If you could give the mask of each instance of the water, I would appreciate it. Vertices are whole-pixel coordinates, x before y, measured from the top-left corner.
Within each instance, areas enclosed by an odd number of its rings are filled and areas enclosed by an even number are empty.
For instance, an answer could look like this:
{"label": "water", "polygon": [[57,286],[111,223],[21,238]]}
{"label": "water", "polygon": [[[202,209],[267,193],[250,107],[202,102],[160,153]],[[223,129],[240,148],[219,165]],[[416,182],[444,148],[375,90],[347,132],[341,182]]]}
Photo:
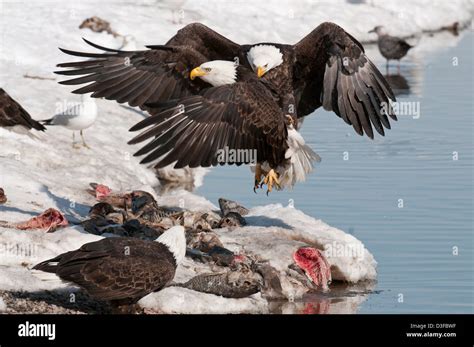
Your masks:
{"label": "water", "polygon": [[[424,37],[415,50],[402,62],[401,77],[395,77],[394,83],[402,84],[397,100],[419,102],[421,116],[400,116],[385,138],[377,137],[374,141],[360,137],[338,117],[321,109],[306,119],[301,132],[306,140],[324,159],[305,183],[297,185],[293,191],[273,192],[268,198],[262,191],[257,195],[252,192],[253,177],[248,168],[218,167],[206,176],[204,185],[196,191],[215,203],[220,196],[239,201],[248,207],[276,202],[286,204],[292,199],[296,207],[308,214],[352,234],[361,240],[373,254],[378,263],[378,279],[376,285],[368,287],[370,294],[359,294],[362,302],[356,311],[360,313],[473,313],[474,280],[473,275],[473,76],[473,32],[463,32],[460,39],[446,34]],[[368,53],[384,71],[384,64],[374,48],[368,47]],[[350,297],[348,289],[338,294],[342,299]],[[344,161],[344,151],[348,153],[349,159]],[[329,300],[329,305],[335,304],[339,300]]]}

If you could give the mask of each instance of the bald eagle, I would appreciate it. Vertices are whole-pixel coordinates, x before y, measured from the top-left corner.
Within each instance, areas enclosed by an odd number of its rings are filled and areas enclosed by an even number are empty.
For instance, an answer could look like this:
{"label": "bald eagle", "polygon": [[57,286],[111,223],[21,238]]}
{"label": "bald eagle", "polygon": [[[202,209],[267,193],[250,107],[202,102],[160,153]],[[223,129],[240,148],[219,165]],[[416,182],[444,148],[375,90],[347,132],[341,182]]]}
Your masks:
{"label": "bald eagle", "polygon": [[115,306],[133,305],[144,296],[152,292],[161,290],[173,280],[177,266],[185,258],[186,246],[185,234],[183,226],[175,226],[165,231],[156,241],[148,241],[125,237],[111,238],[106,238],[82,245],[79,249],[64,253],[35,265],[33,269],[55,274],[60,278],[65,281],[74,283],[83,288],[89,295],[98,300],[109,301]]}
{"label": "bald eagle", "polygon": [[4,90],[5,89],[0,88],[0,126],[7,129],[17,133],[25,134],[31,137],[35,137],[30,133],[31,128],[40,131],[45,131],[45,127],[37,121],[31,118],[28,112]]}
{"label": "bald eagle", "polygon": [[[267,195],[275,184],[278,188],[291,187],[298,181],[303,181],[313,167],[313,162],[320,160],[319,156],[305,143],[301,135],[295,129],[291,119],[279,106],[277,96],[267,83],[258,77],[250,70],[232,61],[217,60],[204,63],[190,71],[190,80],[198,78],[212,85],[196,95],[184,97],[163,103],[145,104],[152,107],[149,111],[152,115],[132,127],[131,132],[148,128],[128,142],[134,144],[153,138],[150,142],[137,152],[136,156],[147,155],[141,162],[146,163],[158,160],[156,167],[163,167],[175,162],[174,168],[223,165],[228,164],[255,164],[255,180],[254,189],[267,185]],[[234,154],[233,158],[221,155],[223,150]]]}
{"label": "bald eagle", "polygon": [[[154,137],[154,139],[139,151],[138,155],[148,154],[144,162],[157,159],[159,167],[176,161],[175,167],[217,165],[216,151],[225,147],[232,149],[251,149],[257,151],[256,179],[262,173],[265,177],[263,183],[279,183],[287,174],[286,183],[301,180],[319,158],[305,143],[297,131],[299,120],[321,106],[339,116],[359,134],[374,138],[373,126],[383,137],[385,128],[390,129],[389,117],[396,120],[390,106],[395,97],[385,79],[365,54],[362,44],[334,23],[323,23],[295,45],[267,43],[240,46],[202,24],[194,23],[183,28],[164,45],[147,46],[148,50],[138,51],[119,51],[99,46],[86,40],[88,44],[103,51],[103,53],[86,53],[64,50],[67,54],[89,58],[85,61],[59,64],[62,68],[73,68],[58,71],[59,74],[82,76],[59,83],[69,85],[88,84],[72,92],[81,94],[93,92],[92,97],[102,97],[139,107],[150,112],[152,116],[131,129],[138,130],[152,126],[130,142],[135,143]],[[236,68],[222,68],[231,62]]]}

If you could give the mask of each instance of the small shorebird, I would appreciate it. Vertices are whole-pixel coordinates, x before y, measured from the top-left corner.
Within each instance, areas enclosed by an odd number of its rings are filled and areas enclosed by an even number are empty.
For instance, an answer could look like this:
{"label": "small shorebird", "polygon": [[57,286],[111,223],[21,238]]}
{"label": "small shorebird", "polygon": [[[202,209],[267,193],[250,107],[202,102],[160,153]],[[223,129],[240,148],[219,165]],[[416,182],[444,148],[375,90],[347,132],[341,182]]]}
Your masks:
{"label": "small shorebird", "polygon": [[76,104],[62,112],[49,119],[41,121],[43,125],[52,126],[62,126],[73,131],[73,141],[72,145],[74,149],[79,147],[75,142],[75,131],[79,131],[82,139],[82,145],[87,148],[91,148],[86,143],[84,138],[83,131],[91,126],[96,120],[98,111],[95,100],[88,95],[82,95],[81,102]]}
{"label": "small shorebird", "polygon": [[369,33],[376,33],[378,37],[378,45],[381,55],[387,59],[386,68],[388,73],[389,60],[398,60],[398,72],[400,72],[400,59],[404,57],[407,53],[413,46],[409,44],[404,40],[398,37],[388,35],[383,26],[376,26],[375,28],[369,31]]}

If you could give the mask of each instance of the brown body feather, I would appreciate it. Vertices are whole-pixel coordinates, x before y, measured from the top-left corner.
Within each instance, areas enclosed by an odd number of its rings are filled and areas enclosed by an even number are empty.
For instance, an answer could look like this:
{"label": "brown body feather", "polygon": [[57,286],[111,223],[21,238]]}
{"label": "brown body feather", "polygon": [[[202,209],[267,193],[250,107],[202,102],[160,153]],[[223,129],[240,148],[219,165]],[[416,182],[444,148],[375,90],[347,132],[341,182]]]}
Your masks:
{"label": "brown body feather", "polygon": [[175,274],[176,264],[174,257],[167,247],[161,243],[130,238],[106,238],[101,240],[85,244],[76,250],[65,253],[36,265],[33,269],[54,273],[65,281],[72,282],[83,288],[93,297],[99,300],[120,302],[122,304],[132,304],[151,292],[158,291],[171,282]]}
{"label": "brown body feather", "polygon": [[244,162],[218,162],[218,151],[226,147],[230,150],[256,150],[258,162],[266,161],[273,167],[283,162],[286,149],[288,148],[287,139],[288,135],[284,115],[280,107],[264,84],[251,72],[243,68],[239,68],[239,81],[233,84],[205,89],[198,95],[178,99],[172,107],[168,102],[168,108],[152,112],[152,116],[132,127],[131,131],[141,130],[151,126],[129,142],[133,144],[138,143],[153,137],[154,139],[135,154],[140,155],[148,154],[141,163],[147,163],[161,158],[156,167],[164,167],[176,161],[175,168],[190,167],[204,167],[228,164],[240,164]]}
{"label": "brown body feather", "polygon": [[31,129],[35,129],[43,132],[46,128],[38,122],[32,119],[28,112],[17,102],[12,98],[0,87],[0,126],[5,127],[22,126],[29,130]]}

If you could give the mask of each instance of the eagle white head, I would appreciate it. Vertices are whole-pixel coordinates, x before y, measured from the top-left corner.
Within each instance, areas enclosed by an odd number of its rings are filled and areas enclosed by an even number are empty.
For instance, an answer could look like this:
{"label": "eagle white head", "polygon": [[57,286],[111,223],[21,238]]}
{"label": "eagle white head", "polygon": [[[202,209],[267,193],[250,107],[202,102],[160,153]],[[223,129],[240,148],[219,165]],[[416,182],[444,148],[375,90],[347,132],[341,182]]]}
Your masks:
{"label": "eagle white head", "polygon": [[155,240],[161,243],[168,247],[168,248],[173,255],[176,261],[176,265],[180,264],[185,257],[186,249],[186,245],[185,230],[183,226],[178,225],[171,228],[167,230],[160,236]]}
{"label": "eagle white head", "polygon": [[262,76],[273,68],[279,66],[283,61],[283,55],[280,50],[276,46],[270,45],[258,45],[252,47],[247,54],[247,59],[253,70],[257,73],[258,77],[262,77]]}
{"label": "eagle white head", "polygon": [[197,77],[210,84],[215,87],[223,85],[235,83],[237,78],[237,65],[234,61],[215,60],[213,61],[208,61],[193,69],[190,74],[190,79],[193,80]]}

